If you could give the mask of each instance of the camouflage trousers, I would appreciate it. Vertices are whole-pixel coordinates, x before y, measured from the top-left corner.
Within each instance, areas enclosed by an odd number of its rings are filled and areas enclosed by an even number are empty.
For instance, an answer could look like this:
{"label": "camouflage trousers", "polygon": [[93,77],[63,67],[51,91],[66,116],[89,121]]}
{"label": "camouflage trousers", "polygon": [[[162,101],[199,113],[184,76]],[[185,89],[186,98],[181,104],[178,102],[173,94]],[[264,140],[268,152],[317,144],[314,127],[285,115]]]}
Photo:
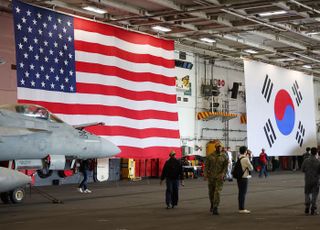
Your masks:
{"label": "camouflage trousers", "polygon": [[213,208],[214,207],[218,207],[220,202],[220,194],[222,190],[223,186],[223,181],[224,180],[215,178],[211,178],[208,180],[209,198],[210,202]]}

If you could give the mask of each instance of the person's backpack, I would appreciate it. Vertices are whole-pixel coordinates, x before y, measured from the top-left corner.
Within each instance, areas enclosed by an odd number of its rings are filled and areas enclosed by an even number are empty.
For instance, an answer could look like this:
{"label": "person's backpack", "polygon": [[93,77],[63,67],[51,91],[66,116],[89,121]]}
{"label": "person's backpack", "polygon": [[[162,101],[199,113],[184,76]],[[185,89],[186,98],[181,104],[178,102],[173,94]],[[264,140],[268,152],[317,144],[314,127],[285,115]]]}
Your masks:
{"label": "person's backpack", "polygon": [[240,158],[239,158],[236,163],[234,167],[232,172],[232,176],[236,179],[238,179],[242,178],[243,174],[244,174],[244,170],[242,168],[241,161],[244,157]]}

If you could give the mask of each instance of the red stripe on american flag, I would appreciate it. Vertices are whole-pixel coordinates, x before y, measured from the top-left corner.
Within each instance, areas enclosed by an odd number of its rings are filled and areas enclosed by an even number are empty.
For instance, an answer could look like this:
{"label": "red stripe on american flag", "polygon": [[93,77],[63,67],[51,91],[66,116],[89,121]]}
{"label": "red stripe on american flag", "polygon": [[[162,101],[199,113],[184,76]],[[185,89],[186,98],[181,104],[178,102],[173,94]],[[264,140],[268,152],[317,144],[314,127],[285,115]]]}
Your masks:
{"label": "red stripe on american flag", "polygon": [[74,43],[76,51],[81,51],[100,54],[108,56],[114,56],[130,62],[139,63],[147,63],[155,65],[162,66],[168,68],[173,68],[174,66],[174,61],[172,60],[168,60],[161,57],[154,56],[149,54],[139,54],[128,52],[116,47],[112,46],[106,46],[99,44],[81,41],[75,41]]}
{"label": "red stripe on american flag", "polygon": [[109,36],[114,36],[128,42],[136,44],[145,45],[150,45],[156,47],[162,48],[166,50],[173,51],[174,49],[174,42],[172,41],[166,40],[162,40],[149,35],[136,33],[136,32],[126,30],[113,26],[99,23],[83,19],[78,18],[74,18],[74,29],[84,30],[85,31],[97,33]]}
{"label": "red stripe on american flag", "polygon": [[86,128],[86,130],[97,135],[112,136],[120,136],[124,134],[129,137],[140,138],[158,137],[175,138],[180,138],[179,132],[178,130],[174,130],[155,128],[146,128],[142,130],[141,129],[137,129],[120,126],[93,126],[95,127],[90,127]]}
{"label": "red stripe on american flag", "polygon": [[175,78],[171,77],[167,77],[163,75],[150,73],[149,72],[143,73],[138,73],[122,69],[118,67],[112,66],[108,66],[99,64],[82,62],[77,61],[76,64],[76,71],[78,72],[93,73],[112,76],[116,76],[122,79],[139,82],[151,82],[163,84],[169,86],[175,86]]}
{"label": "red stripe on american flag", "polygon": [[49,102],[29,100],[17,100],[21,103],[34,104],[40,105],[46,108],[53,113],[65,114],[74,115],[99,115],[114,116],[118,116],[125,117],[138,120],[149,119],[155,119],[173,121],[178,121],[178,114],[176,113],[152,110],[144,110],[140,111],[128,109],[122,107],[114,106],[93,105],[77,104],[67,104],[54,102]]}
{"label": "red stripe on american flag", "polygon": [[117,146],[121,149],[121,153],[117,155],[118,157],[131,158],[141,159],[152,158],[169,158],[169,154],[172,149],[176,152],[176,157],[179,158],[183,155],[182,154],[181,148],[162,147],[158,146],[147,148],[138,148],[123,146]]}
{"label": "red stripe on american flag", "polygon": [[80,93],[96,94],[117,96],[128,99],[138,101],[150,100],[175,104],[176,102],[176,96],[174,95],[169,95],[167,94],[150,91],[146,91],[138,92],[125,89],[115,86],[109,86],[97,84],[95,84],[77,83],[76,88],[77,86],[77,92]]}

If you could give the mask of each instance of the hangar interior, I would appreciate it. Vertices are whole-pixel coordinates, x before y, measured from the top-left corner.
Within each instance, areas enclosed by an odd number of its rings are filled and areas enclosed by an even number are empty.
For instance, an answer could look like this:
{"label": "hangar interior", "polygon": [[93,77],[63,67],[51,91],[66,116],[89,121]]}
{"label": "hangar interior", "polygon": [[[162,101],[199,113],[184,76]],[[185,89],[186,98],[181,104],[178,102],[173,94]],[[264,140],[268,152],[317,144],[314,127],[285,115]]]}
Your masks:
{"label": "hangar interior", "polygon": [[[196,155],[205,156],[207,143],[212,140],[218,140],[234,150],[247,143],[246,126],[246,95],[244,77],[243,59],[246,58],[286,68],[303,72],[314,77],[314,102],[316,110],[317,136],[319,144],[320,116],[320,49],[319,45],[320,37],[320,1],[300,0],[276,1],[246,0],[139,0],[135,1],[125,0],[80,0],[64,1],[60,0],[46,1],[23,1],[39,6],[66,13],[99,21],[131,30],[175,41],[175,68],[177,99],[181,143],[184,155]],[[16,103],[17,98],[16,93],[17,84],[15,68],[15,50],[11,1],[0,0],[0,27],[2,32],[0,36],[0,104]],[[164,161],[160,159],[138,159],[134,162],[135,168],[134,177],[158,176]],[[129,176],[131,161],[127,159],[110,159],[109,166],[115,170],[115,175],[109,178],[119,179],[120,166],[127,167]],[[58,174],[53,180],[60,184]],[[80,178],[73,178],[74,183]]]}

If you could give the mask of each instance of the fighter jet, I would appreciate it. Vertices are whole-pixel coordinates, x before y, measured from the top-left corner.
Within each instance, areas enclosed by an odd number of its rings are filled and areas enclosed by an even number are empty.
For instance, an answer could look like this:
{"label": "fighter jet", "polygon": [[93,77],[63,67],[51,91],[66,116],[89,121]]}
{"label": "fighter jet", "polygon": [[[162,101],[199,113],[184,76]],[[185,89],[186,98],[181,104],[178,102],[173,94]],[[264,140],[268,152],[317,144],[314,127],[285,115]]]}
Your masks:
{"label": "fighter jet", "polygon": [[[50,112],[45,108],[37,105],[25,104],[13,104],[0,106],[0,161],[14,161],[13,166],[17,167],[37,169],[42,169],[42,171],[57,170],[64,170],[67,163],[75,159],[86,159],[111,157],[119,153],[120,149],[112,143],[105,139],[87,132],[84,128],[95,125],[99,125],[102,123],[95,123],[73,126],[69,125]],[[0,188],[4,188],[7,186],[0,181]],[[8,187],[7,192],[13,189]]]}

